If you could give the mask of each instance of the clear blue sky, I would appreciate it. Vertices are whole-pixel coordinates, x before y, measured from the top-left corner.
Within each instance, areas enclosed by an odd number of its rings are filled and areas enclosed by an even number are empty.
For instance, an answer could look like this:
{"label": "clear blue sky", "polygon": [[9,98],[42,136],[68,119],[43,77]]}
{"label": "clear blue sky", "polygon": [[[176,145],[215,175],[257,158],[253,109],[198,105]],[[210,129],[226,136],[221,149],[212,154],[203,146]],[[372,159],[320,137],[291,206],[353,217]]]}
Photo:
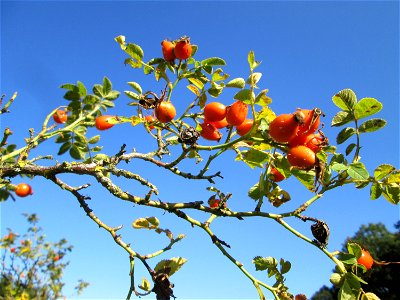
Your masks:
{"label": "clear blue sky", "polygon": [[[333,142],[339,129],[328,126],[336,110],[331,100],[332,95],[343,88],[352,88],[359,97],[375,97],[383,103],[384,109],[378,115],[389,122],[383,131],[363,136],[361,157],[371,172],[379,163],[390,163],[399,168],[399,5],[397,1],[387,2],[342,1],[332,2],[271,2],[267,1],[201,2],[104,2],[100,1],[72,2],[1,1],[1,92],[9,95],[18,90],[19,96],[11,108],[13,113],[1,116],[1,131],[8,125],[14,132],[11,141],[21,147],[30,127],[39,129],[43,119],[54,107],[65,104],[62,90],[58,88],[62,83],[82,81],[89,87],[108,75],[117,90],[126,90],[128,81],[140,81],[145,89],[160,90],[162,85],[155,85],[140,72],[123,65],[124,55],[113,39],[120,34],[127,36],[127,40],[142,45],[147,59],[161,55],[160,42],[165,38],[176,38],[187,34],[198,47],[197,59],[215,56],[223,57],[228,63],[225,71],[233,77],[248,77],[247,52],[254,49],[257,60],[263,60],[259,71],[264,74],[259,86],[269,89],[273,102],[271,106],[277,113],[293,112],[297,107],[310,108],[318,106],[327,114],[325,132]],[[56,240],[64,237],[76,247],[69,257],[71,263],[65,274],[67,285],[65,292],[70,296],[75,280],[82,278],[92,283],[80,299],[98,299],[125,298],[129,285],[128,258],[107,233],[99,229],[83,212],[74,198],[41,178],[32,180],[35,194],[31,197],[1,204],[1,234],[9,227],[21,230],[22,212],[36,212],[49,239]],[[176,233],[185,233],[188,237],[163,257],[184,256],[189,262],[171,279],[175,284],[175,294],[179,299],[256,298],[257,294],[249,281],[221,255],[205,234],[168,214],[122,203],[94,184],[87,192],[94,199],[89,203],[99,217],[111,225],[126,224],[122,236],[143,252],[151,252],[167,242],[151,232],[130,231],[130,222],[139,217],[156,215],[164,226]],[[232,254],[253,271],[251,260],[255,255],[282,257],[293,262],[287,281],[292,293],[304,293],[310,296],[324,284],[328,284],[333,264],[317,249],[297,239],[270,220],[250,219],[245,221],[218,219],[214,225],[214,232],[232,246]],[[383,200],[369,201],[369,191],[346,188],[328,193],[306,213],[325,220],[331,227],[330,250],[340,249],[343,241],[363,224],[382,221],[390,230],[399,218],[399,209]],[[211,170],[223,170],[224,179],[216,184],[222,191],[234,193],[230,204],[234,210],[248,210],[254,208],[253,200],[247,198],[247,191],[258,179],[260,170],[251,170],[243,164],[234,161],[234,154],[230,153]],[[158,185],[162,201],[187,201],[207,199],[206,183],[189,182],[169,176],[157,169],[135,161],[132,168]],[[106,153],[116,153],[123,142],[139,151],[148,151],[155,145],[143,135],[143,128],[134,128],[126,124],[104,133],[103,143]],[[282,212],[292,209],[313,196],[294,180],[289,180],[283,186],[292,192],[292,201],[280,209],[264,206],[270,212]],[[126,96],[122,95],[111,113],[129,116],[134,113]],[[179,111],[193,97],[183,87],[180,96],[176,92],[174,101]],[[90,177],[62,177],[72,184],[94,182]],[[291,224],[310,237],[309,227],[293,219]],[[49,142],[39,153],[43,154],[57,149]],[[219,99],[226,104],[231,103],[231,96],[223,94]],[[134,191],[137,187],[121,181],[124,188]]]}

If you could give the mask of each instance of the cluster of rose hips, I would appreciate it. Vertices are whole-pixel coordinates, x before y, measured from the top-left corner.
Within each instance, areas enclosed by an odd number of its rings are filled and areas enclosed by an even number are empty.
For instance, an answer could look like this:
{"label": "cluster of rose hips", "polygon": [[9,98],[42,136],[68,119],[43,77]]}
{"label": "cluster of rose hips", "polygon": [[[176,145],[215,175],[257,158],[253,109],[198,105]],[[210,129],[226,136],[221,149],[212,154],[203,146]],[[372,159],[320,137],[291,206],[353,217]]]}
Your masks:
{"label": "cluster of rose hips", "polygon": [[317,161],[316,153],[318,153],[322,148],[328,144],[328,140],[322,132],[323,131],[318,130],[320,123],[320,116],[323,114],[320,109],[316,108],[311,110],[305,109],[297,109],[297,111],[291,114],[282,114],[276,117],[269,125],[269,135],[275,142],[285,144],[288,146],[287,159],[290,165],[299,169],[310,170],[316,165]]}
{"label": "cluster of rose hips", "polygon": [[172,64],[173,64],[175,59],[184,60],[188,59],[191,56],[192,52],[192,46],[190,42],[190,38],[186,37],[183,37],[179,39],[174,41],[164,40],[161,43],[163,56],[166,61],[171,63]]}
{"label": "cluster of rose hips", "polygon": [[212,102],[208,104],[204,107],[204,122],[200,125],[202,129],[201,134],[202,137],[208,140],[219,141],[223,135],[219,131],[219,129],[229,126],[236,126],[236,131],[241,137],[250,131],[253,125],[253,119],[246,119],[248,112],[248,105],[241,101],[237,101],[232,104],[228,106],[218,102]]}

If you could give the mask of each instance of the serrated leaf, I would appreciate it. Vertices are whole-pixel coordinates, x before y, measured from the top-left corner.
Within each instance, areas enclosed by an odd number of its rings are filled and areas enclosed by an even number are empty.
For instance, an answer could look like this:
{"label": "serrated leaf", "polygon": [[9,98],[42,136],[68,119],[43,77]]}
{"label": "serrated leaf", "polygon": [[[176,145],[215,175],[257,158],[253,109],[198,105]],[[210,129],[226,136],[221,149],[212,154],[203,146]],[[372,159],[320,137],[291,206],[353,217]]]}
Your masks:
{"label": "serrated leaf", "polygon": [[339,133],[336,139],[337,144],[341,144],[343,143],[353,135],[357,132],[356,131],[355,128],[349,127],[345,127],[347,128],[342,129]]}
{"label": "serrated leaf", "polygon": [[202,90],[204,88],[204,84],[200,79],[194,78],[188,78],[188,81],[192,83],[194,85],[199,89]]}
{"label": "serrated leaf", "polygon": [[179,257],[175,257],[167,260],[163,260],[158,263],[154,269],[155,273],[164,273],[169,275],[170,276],[177,272],[187,261],[185,258]]}
{"label": "serrated leaf", "polygon": [[260,110],[262,111],[257,112],[256,116],[256,120],[259,121],[266,120],[267,125],[268,124],[272,122],[276,117],[276,114],[268,107],[264,107]]}
{"label": "serrated leaf", "polygon": [[331,126],[336,127],[338,127],[348,123],[354,120],[352,114],[346,111],[339,111],[333,118],[331,124]]}
{"label": "serrated leaf", "polygon": [[365,167],[363,163],[359,162],[357,162],[349,165],[349,167],[347,170],[348,175],[354,179],[359,180],[368,180],[369,178],[369,174]]}
{"label": "serrated leaf", "polygon": [[263,271],[269,269],[274,269],[277,267],[278,263],[278,261],[273,257],[264,257],[258,256],[253,259],[252,263],[255,265],[256,271]]}
{"label": "serrated leaf", "polygon": [[130,98],[134,100],[140,100],[140,99],[139,95],[134,92],[130,91],[124,91],[125,94]]}
{"label": "serrated leaf", "polygon": [[226,84],[226,87],[240,88],[240,89],[244,88],[245,84],[245,80],[242,78],[235,78],[231,80]]}
{"label": "serrated leaf", "polygon": [[96,144],[100,139],[100,135],[96,135],[89,139],[88,143],[91,144]]}
{"label": "serrated leaf", "polygon": [[347,280],[345,280],[339,291],[338,298],[338,299],[343,300],[355,300],[357,299],[356,295],[354,295],[353,291],[349,284],[348,284]]}
{"label": "serrated leaf", "polygon": [[387,176],[395,170],[395,167],[389,164],[381,164],[383,165],[379,165],[374,171],[374,176],[376,180],[381,180]]}
{"label": "serrated leaf", "polygon": [[370,198],[371,200],[375,200],[379,198],[382,194],[383,189],[382,188],[380,184],[381,183],[375,182],[371,185],[370,194]]}
{"label": "serrated leaf", "polygon": [[314,186],[314,178],[315,174],[313,172],[296,169],[292,169],[292,174],[309,190],[313,190]]}
{"label": "serrated leaf", "polygon": [[78,148],[75,144],[69,149],[69,153],[71,157],[77,160],[83,159],[85,155],[84,154],[79,148],[79,146]]}
{"label": "serrated leaf", "polygon": [[264,89],[256,96],[255,100],[255,104],[259,105],[263,107],[267,106],[272,103],[272,99],[268,96],[267,95],[268,89]]}
{"label": "serrated leaf", "polygon": [[385,120],[376,118],[377,119],[371,119],[366,121],[359,126],[359,132],[362,133],[369,132],[373,132],[378,130],[382,128],[386,125],[386,121]]}
{"label": "serrated leaf", "polygon": [[243,89],[234,95],[234,99],[237,100],[239,100],[247,104],[251,104],[255,97],[254,92],[250,91],[252,90],[245,89]]}
{"label": "serrated leaf", "polygon": [[196,86],[194,85],[188,85],[187,88],[198,97],[200,96],[200,92]]}
{"label": "serrated leaf", "polygon": [[64,154],[66,152],[71,148],[72,144],[72,143],[68,141],[61,145],[57,154],[60,155]]}
{"label": "serrated leaf", "polygon": [[[261,198],[261,191],[260,186],[258,181],[257,183],[250,188],[248,192],[248,196],[252,199],[257,201],[258,200]],[[264,197],[264,192],[263,195]]]}
{"label": "serrated leaf", "polygon": [[138,45],[132,43],[128,43],[125,48],[124,51],[133,58],[138,60],[141,61],[144,56],[144,53],[141,47]]}
{"label": "serrated leaf", "polygon": [[383,194],[386,199],[393,204],[397,204],[396,205],[400,202],[400,186],[397,184],[388,184],[390,185],[386,185],[384,191],[383,189]]}
{"label": "serrated leaf", "polygon": [[348,243],[347,245],[347,249],[350,254],[354,255],[356,259],[360,258],[362,253],[362,248],[356,243]]}
{"label": "serrated leaf", "polygon": [[[142,63],[141,59],[137,58],[136,59],[130,58],[128,58],[124,60],[124,64],[127,65],[132,66],[130,67],[137,69],[135,68],[140,68],[142,67]],[[145,72],[144,72],[145,74],[147,73]]]}
{"label": "serrated leaf", "polygon": [[335,95],[332,99],[333,103],[341,109],[346,111],[354,109],[355,106],[357,102],[357,98],[354,92],[350,89],[344,89]]}
{"label": "serrated leaf", "polygon": [[216,57],[210,57],[212,58],[208,58],[201,61],[201,65],[204,66],[222,66],[226,65],[226,63],[222,58]]}
{"label": "serrated leaf", "polygon": [[257,62],[255,59],[254,51],[250,51],[248,54],[248,62],[251,70],[253,70],[260,65],[260,62]]}
{"label": "serrated leaf", "polygon": [[398,184],[399,186],[400,182],[400,171],[397,170],[393,172],[388,176],[387,181],[388,184]]}
{"label": "serrated leaf", "polygon": [[79,94],[82,96],[80,97],[85,97],[87,95],[87,91],[86,88],[82,82],[78,81],[77,83],[77,87],[79,91]]}
{"label": "serrated leaf", "polygon": [[[199,100],[198,105],[199,103],[200,108],[203,109],[207,100],[207,96],[205,92],[203,92],[200,97]],[[197,128],[196,129],[197,131]]]}
{"label": "serrated leaf", "polygon": [[228,74],[224,74],[222,69],[218,68],[217,71],[216,69],[212,75],[212,81],[214,82],[223,81],[221,80],[225,80],[230,77],[229,76]]}
{"label": "serrated leaf", "polygon": [[112,84],[110,80],[106,77],[104,77],[103,80],[103,85],[102,92],[104,96],[106,96],[111,92],[112,88]]}
{"label": "serrated leaf", "polygon": [[246,83],[252,86],[254,86],[258,83],[262,76],[262,73],[258,72],[254,72],[256,73],[251,74],[246,81]]}
{"label": "serrated leaf", "polygon": [[141,284],[140,283],[139,288],[147,292],[150,292],[151,290],[150,282],[145,278],[143,278]]}
{"label": "serrated leaf", "polygon": [[104,98],[111,101],[115,100],[119,97],[120,93],[119,91],[112,90],[111,92],[107,94]]}
{"label": "serrated leaf", "polygon": [[355,109],[355,116],[358,120],[369,116],[375,114],[381,110],[383,106],[381,102],[374,98],[362,98],[356,105],[354,109]]}
{"label": "serrated leaf", "polygon": [[339,256],[339,260],[343,262],[344,264],[353,265],[357,263],[357,259],[353,254],[347,253],[340,253]]}
{"label": "serrated leaf", "polygon": [[69,90],[70,91],[75,91],[75,93],[78,89],[79,90],[76,85],[69,83],[65,84],[62,84],[60,87],[60,88]]}
{"label": "serrated leaf", "polygon": [[84,96],[83,103],[86,104],[91,105],[99,103],[101,99],[97,96],[91,94]]}
{"label": "serrated leaf", "polygon": [[96,96],[101,97],[105,96],[103,94],[103,87],[99,84],[95,84],[93,87],[93,92]]}
{"label": "serrated leaf", "polygon": [[242,160],[253,169],[257,167],[263,168],[265,163],[269,160],[269,155],[265,152],[254,149],[249,149],[251,150],[246,150],[241,153],[243,155],[237,157],[236,160]]}
{"label": "serrated leaf", "polygon": [[286,191],[277,186],[270,192],[267,195],[269,201],[274,207],[278,207],[287,202],[291,200],[290,194]]}
{"label": "serrated leaf", "polygon": [[223,87],[220,85],[214,82],[212,83],[212,87],[206,91],[211,95],[209,96],[211,96],[215,98],[216,98],[222,93]]}
{"label": "serrated leaf", "polygon": [[339,163],[332,163],[331,168],[333,170],[337,172],[344,171],[348,169],[349,167],[349,166]]}
{"label": "serrated leaf", "polygon": [[72,101],[76,101],[80,100],[80,96],[79,92],[71,91],[67,91],[64,96],[65,99],[68,100]]}
{"label": "serrated leaf", "polygon": [[142,94],[142,89],[140,85],[138,83],[134,82],[127,82],[127,84],[131,87],[137,92],[139,93],[137,94]]}
{"label": "serrated leaf", "polygon": [[281,274],[284,274],[290,271],[291,267],[291,263],[288,261],[284,261],[282,258],[280,261],[281,268],[280,271]]}
{"label": "serrated leaf", "polygon": [[352,143],[347,146],[345,151],[346,155],[349,155],[356,146],[356,144],[354,143]]}

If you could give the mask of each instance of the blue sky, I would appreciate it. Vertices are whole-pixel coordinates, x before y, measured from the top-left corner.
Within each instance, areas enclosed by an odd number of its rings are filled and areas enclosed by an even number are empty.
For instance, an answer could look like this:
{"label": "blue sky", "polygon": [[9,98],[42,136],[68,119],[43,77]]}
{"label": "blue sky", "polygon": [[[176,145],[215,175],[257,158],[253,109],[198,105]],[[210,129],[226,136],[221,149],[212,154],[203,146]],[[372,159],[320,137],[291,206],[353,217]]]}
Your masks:
{"label": "blue sky", "polygon": [[[139,81],[144,89],[159,90],[164,87],[123,64],[125,56],[113,39],[121,34],[144,49],[146,59],[161,55],[160,41],[187,35],[200,47],[195,57],[199,60],[213,56],[223,57],[228,63],[224,70],[233,77],[248,77],[247,52],[254,49],[257,60],[263,60],[259,70],[263,75],[260,86],[269,89],[273,102],[271,107],[277,114],[291,112],[298,107],[309,108],[319,106],[326,114],[324,131],[333,142],[339,129],[329,127],[330,121],[337,111],[330,98],[341,89],[352,88],[360,98],[373,97],[381,101],[385,107],[378,115],[389,122],[383,131],[363,136],[361,158],[371,172],[379,163],[390,163],[399,167],[399,2],[323,2],[279,2],[265,1],[203,2],[189,1],[113,2],[1,1],[1,92],[10,96],[15,90],[20,93],[9,114],[1,116],[1,130],[7,126],[14,131],[11,142],[21,146],[31,127],[39,129],[44,118],[54,107],[65,104],[62,90],[58,88],[62,83],[81,81],[89,87],[108,76],[118,91],[127,90],[127,81]],[[128,256],[85,215],[74,198],[39,177],[31,181],[35,194],[31,197],[1,204],[1,230],[10,227],[22,230],[22,212],[37,212],[49,239],[56,240],[64,237],[76,247],[69,257],[71,263],[65,274],[67,295],[71,295],[74,282],[81,277],[92,284],[79,299],[98,299],[125,298],[129,285]],[[113,225],[126,224],[122,236],[136,245],[140,251],[150,252],[167,243],[161,237],[151,233],[130,230],[130,223],[136,218],[153,215],[176,234],[185,233],[188,237],[163,257],[184,256],[189,261],[173,278],[175,295],[181,299],[257,298],[257,294],[249,281],[226,260],[203,233],[168,214],[122,203],[94,184],[87,192],[92,196],[91,207],[104,221]],[[310,296],[324,284],[329,284],[329,277],[333,266],[319,250],[297,239],[270,220],[250,219],[245,221],[218,219],[214,225],[215,233],[232,245],[232,254],[253,271],[251,260],[255,255],[282,257],[292,262],[292,269],[286,282],[293,293],[304,293]],[[331,227],[330,250],[340,249],[342,242],[363,224],[382,221],[390,230],[399,218],[399,209],[382,199],[370,201],[368,191],[346,187],[329,193],[309,209],[306,214],[325,220]],[[258,179],[261,170],[251,170],[242,163],[234,162],[234,153],[228,153],[211,171],[223,170],[224,179],[216,184],[222,191],[234,193],[231,202],[233,209],[246,211],[254,207],[253,201],[247,197],[247,191]],[[209,195],[205,190],[208,184],[181,180],[140,162],[134,162],[132,167],[159,186],[161,200],[167,201],[187,201],[208,199]],[[126,124],[103,133],[102,141],[106,153],[116,153],[124,142],[129,150],[134,147],[139,151],[149,151],[154,145],[144,134],[143,128],[134,128]],[[264,207],[270,212],[282,212],[292,209],[313,196],[294,180],[290,179],[282,185],[291,192],[292,201],[283,208]],[[129,116],[135,111],[126,104],[130,101],[122,94],[111,113]],[[173,100],[178,110],[182,110],[192,96],[183,86]],[[72,184],[91,182],[89,177],[62,177]],[[309,236],[309,227],[294,220],[290,224]],[[56,151],[54,144],[49,141],[38,153]],[[228,92],[220,97],[220,101],[229,104],[233,97]],[[128,189],[138,189],[121,180],[121,185]],[[187,163],[184,168],[195,168],[194,163]],[[261,278],[265,275],[253,273]]]}

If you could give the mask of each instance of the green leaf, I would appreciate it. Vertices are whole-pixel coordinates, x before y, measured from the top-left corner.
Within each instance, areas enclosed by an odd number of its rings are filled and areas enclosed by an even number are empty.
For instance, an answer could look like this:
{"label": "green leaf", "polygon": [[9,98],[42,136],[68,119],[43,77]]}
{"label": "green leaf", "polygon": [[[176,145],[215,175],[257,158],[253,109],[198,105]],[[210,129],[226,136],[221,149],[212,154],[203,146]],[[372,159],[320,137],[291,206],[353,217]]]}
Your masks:
{"label": "green leaf", "polygon": [[[254,149],[250,149],[252,150],[248,150],[242,151],[242,157],[243,161],[253,169],[253,168],[258,167],[263,168],[265,163],[267,162],[269,158],[268,154],[262,151]],[[237,157],[236,160],[240,159],[241,158]]]}
{"label": "green leaf", "polygon": [[188,85],[187,88],[198,97],[200,97],[201,94],[200,93],[199,89],[194,85]]}
{"label": "green leaf", "polygon": [[66,142],[61,145],[57,154],[60,155],[64,154],[66,152],[71,148],[72,144],[72,143],[68,141],[69,142]]}
{"label": "green leaf", "polygon": [[336,106],[337,106],[343,110],[348,111],[354,109],[355,106],[357,102],[357,99],[355,93],[350,89],[344,89],[335,95],[332,99],[332,100]]}
{"label": "green leaf", "polygon": [[347,253],[340,253],[339,256],[339,260],[343,262],[344,264],[353,265],[357,263],[357,259],[353,254]]}
{"label": "green leaf", "polygon": [[380,184],[381,183],[375,182],[371,185],[370,194],[370,198],[371,200],[375,200],[379,198],[382,194],[383,189],[382,188]]}
{"label": "green leaf", "polygon": [[353,135],[356,133],[356,129],[351,127],[345,127],[347,128],[342,129],[339,133],[336,139],[337,144],[341,144],[351,137]]}
{"label": "green leaf", "polygon": [[381,164],[383,165],[379,165],[374,171],[374,176],[376,180],[381,180],[387,176],[394,171],[395,171],[395,167],[389,164]]}
{"label": "green leaf", "polygon": [[356,146],[356,144],[354,143],[349,144],[346,148],[346,152],[345,150],[346,155],[349,155]]}
{"label": "green leaf", "polygon": [[204,88],[204,84],[200,79],[194,78],[188,78],[188,81],[192,83],[194,85],[199,89],[202,90]]}
{"label": "green leaf", "polygon": [[78,87],[76,85],[69,83],[65,84],[62,84],[60,87],[60,88],[67,89],[67,90],[76,92],[79,91]]}
{"label": "green leaf", "polygon": [[276,186],[271,192],[267,194],[268,199],[269,201],[274,207],[278,207],[287,202],[291,200],[290,194],[286,191],[282,189],[278,186]]}
{"label": "green leaf", "polygon": [[273,257],[265,257],[257,256],[253,259],[252,263],[255,265],[256,271],[263,271],[269,269],[273,269],[277,267],[278,263],[277,259],[276,259]]}
{"label": "green leaf", "polygon": [[105,96],[103,94],[103,87],[99,84],[95,84],[93,87],[93,92],[96,96],[101,97]]}
{"label": "green leaf", "polygon": [[114,90],[110,92],[104,97],[104,98],[108,100],[112,101],[118,98],[120,94],[120,92]]}
{"label": "green leaf", "polygon": [[377,99],[371,98],[363,98],[356,104],[355,109],[355,116],[357,120],[361,119],[377,113],[381,110],[383,106],[381,102],[380,103]]}
{"label": "green leaf", "polygon": [[389,175],[387,179],[387,183],[392,184],[390,183],[396,184],[400,184],[400,173],[397,169],[397,171],[393,172]]}
{"label": "green leaf", "polygon": [[248,84],[252,86],[256,85],[258,83],[262,76],[262,73],[258,72],[254,72],[256,73],[251,74],[248,78],[246,82]]}
{"label": "green leaf", "polygon": [[345,280],[339,291],[338,298],[338,299],[343,300],[355,300],[357,299],[357,295],[354,295],[354,293],[347,281],[348,280]]}
{"label": "green leaf", "polygon": [[337,172],[348,170],[349,166],[345,165],[341,163],[332,163],[331,168],[333,170]]}
{"label": "green leaf", "polygon": [[211,96],[215,98],[216,98],[222,93],[223,87],[220,85],[214,82],[213,81],[211,88],[207,91],[210,95]]}
{"label": "green leaf", "polygon": [[315,174],[313,172],[296,169],[292,169],[292,174],[309,190],[313,190],[314,186],[314,178]]}
{"label": "green leaf", "polygon": [[112,89],[112,84],[110,80],[106,77],[104,77],[103,79],[103,83],[102,94],[105,96],[109,94],[107,93],[110,93]]}
{"label": "green leaf", "polygon": [[80,96],[79,92],[71,91],[67,91],[64,96],[65,99],[67,100],[74,101],[78,101],[80,100]]}
{"label": "green leaf", "polygon": [[140,218],[136,220],[132,223],[133,228],[138,229],[154,229],[158,228],[159,224],[160,224],[159,220],[155,217],[148,217],[144,218]]}
{"label": "green leaf", "polygon": [[158,263],[154,269],[155,273],[162,273],[167,274],[170,276],[177,272],[186,262],[187,261],[185,258],[179,257],[175,257],[167,260],[163,260]]}
{"label": "green leaf", "polygon": [[229,76],[228,74],[224,74],[222,69],[218,68],[219,69],[215,70],[212,76],[212,81],[214,82],[223,81],[221,80],[225,80],[230,77]]}
{"label": "green leaf", "polygon": [[144,53],[141,47],[138,45],[132,43],[128,43],[125,48],[124,51],[133,58],[139,60],[137,61],[141,61],[144,56]]}
{"label": "green leaf", "polygon": [[88,104],[91,105],[99,103],[101,99],[97,96],[91,94],[84,96],[83,102],[84,104]]}
{"label": "green leaf", "polygon": [[140,85],[138,83],[134,82],[127,82],[129,86],[133,88],[134,90],[138,92],[138,94],[142,94],[142,89]]}
{"label": "green leaf", "polygon": [[222,66],[226,65],[226,63],[222,58],[216,57],[210,57],[212,58],[208,58],[201,61],[201,65],[204,66]]}
{"label": "green leaf", "polygon": [[356,257],[356,259],[360,258],[362,253],[362,250],[360,246],[356,243],[348,243],[347,246],[348,252]]}
{"label": "green leaf", "polygon": [[140,283],[139,288],[145,291],[150,292],[151,290],[150,282],[145,278],[143,278],[141,284]]}
{"label": "green leaf", "polygon": [[125,94],[130,98],[134,100],[140,100],[140,99],[139,95],[131,91],[124,91]]}
{"label": "green leaf", "polygon": [[338,127],[348,123],[354,120],[353,115],[350,113],[346,111],[339,111],[333,118],[331,124],[331,126],[336,127]]}
{"label": "green leaf", "polygon": [[243,89],[234,95],[234,99],[237,100],[239,100],[247,104],[251,104],[255,97],[254,93],[250,90],[246,89]]}
{"label": "green leaf", "polygon": [[86,96],[87,95],[87,91],[86,88],[82,82],[78,81],[77,83],[78,91],[79,89],[79,94],[80,94],[82,98]]}
{"label": "green leaf", "polygon": [[267,95],[268,91],[269,91],[268,89],[264,89],[256,96],[255,100],[255,104],[257,104],[263,107],[267,106],[272,103],[272,99],[268,96]]}
{"label": "green leaf", "polygon": [[354,179],[359,180],[368,180],[369,178],[369,174],[365,167],[363,163],[359,162],[357,162],[349,165],[349,168],[347,169],[348,175]]}
{"label": "green leaf", "polygon": [[240,88],[240,89],[244,88],[245,84],[245,80],[242,78],[235,78],[231,80],[226,84],[226,87]]}
{"label": "green leaf", "polygon": [[386,186],[385,185],[385,189],[383,192],[384,197],[390,202],[397,205],[400,201],[400,186],[396,184],[390,184]]}
{"label": "green leaf", "polygon": [[288,261],[286,261],[282,259],[280,261],[281,268],[280,271],[281,274],[284,274],[290,271],[291,267],[291,263]]}
{"label": "green leaf", "polygon": [[91,144],[96,144],[100,139],[100,135],[96,135],[89,139],[88,143]]}
{"label": "green leaf", "polygon": [[248,54],[248,61],[251,71],[253,70],[260,65],[260,62],[257,62],[255,59],[254,51],[250,51]]}
{"label": "green leaf", "polygon": [[79,148],[79,146],[78,148],[75,144],[69,149],[69,153],[71,157],[77,160],[83,159],[85,155]]}
{"label": "green leaf", "polygon": [[258,200],[261,198],[261,195],[264,196],[265,194],[266,193],[261,194],[261,189],[260,188],[259,182],[258,182],[250,188],[248,192],[248,196],[252,199],[257,201]]}
{"label": "green leaf", "polygon": [[377,131],[378,130],[382,128],[386,125],[386,121],[385,120],[376,118],[377,119],[371,119],[366,121],[360,125],[359,130],[360,133],[371,132]]}

